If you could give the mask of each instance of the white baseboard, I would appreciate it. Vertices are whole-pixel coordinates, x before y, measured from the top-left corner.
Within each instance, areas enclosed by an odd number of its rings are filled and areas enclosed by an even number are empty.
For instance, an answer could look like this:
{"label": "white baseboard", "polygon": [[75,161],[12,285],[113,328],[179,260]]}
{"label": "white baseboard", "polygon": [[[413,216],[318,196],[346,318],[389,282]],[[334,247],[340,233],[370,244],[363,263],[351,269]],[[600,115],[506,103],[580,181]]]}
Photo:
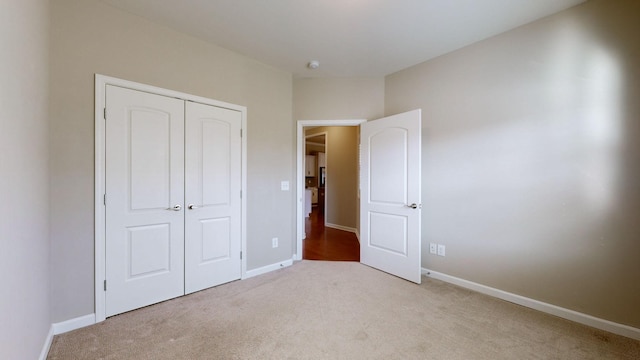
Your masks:
{"label": "white baseboard", "polygon": [[422,268],[422,274],[432,278],[444,281],[510,302],[530,308],[556,316],[579,323],[616,334],[631,338],[636,340],[640,340],[640,329],[596,317],[532,299],[480,284],[434,271],[428,269]]}
{"label": "white baseboard", "polygon": [[325,223],[325,227],[333,228],[336,229],[350,232],[358,234],[357,233],[357,229],[340,225],[329,223]]}
{"label": "white baseboard", "polygon": [[65,333],[73,330],[92,325],[96,323],[95,318],[96,320],[95,314],[90,314],[75,318],[65,321],[57,323],[52,324],[54,335]]}
{"label": "white baseboard", "polygon": [[39,358],[39,360],[46,360],[47,357],[51,346],[54,334],[54,329],[52,324],[50,328],[49,332],[46,338],[41,351]]}
{"label": "white baseboard", "polygon": [[273,271],[286,267],[290,266],[294,263],[292,259],[289,259],[284,261],[276,263],[259,268],[251,270],[249,270],[245,273],[245,277],[242,279],[247,279],[256,276],[264,274]]}

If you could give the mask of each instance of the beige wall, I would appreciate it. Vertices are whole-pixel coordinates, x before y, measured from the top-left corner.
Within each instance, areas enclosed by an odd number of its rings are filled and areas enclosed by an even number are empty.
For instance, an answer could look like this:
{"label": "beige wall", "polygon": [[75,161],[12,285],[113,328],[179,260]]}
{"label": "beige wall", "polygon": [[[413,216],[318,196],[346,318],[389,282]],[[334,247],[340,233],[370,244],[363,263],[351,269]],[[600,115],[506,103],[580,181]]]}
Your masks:
{"label": "beige wall", "polygon": [[325,195],[326,199],[325,218],[325,223],[353,229],[358,228],[358,213],[359,207],[357,194],[358,188],[358,127],[352,126],[339,126],[335,127],[319,127],[307,130],[306,135],[326,133],[326,174]]}
{"label": "beige wall", "polygon": [[[638,226],[640,217],[640,79],[640,18],[640,1],[591,0],[583,5],[388,76],[386,80],[385,113],[391,114],[418,108],[423,109],[423,267],[626,325],[640,328],[640,243]],[[446,258],[428,254],[428,242],[446,244]]]}
{"label": "beige wall", "polygon": [[383,116],[384,108],[384,78],[296,78],[293,82],[293,115],[294,121],[302,120],[375,119]]}
{"label": "beige wall", "polygon": [[[294,179],[294,129],[292,125],[292,79],[290,74],[272,68],[248,58],[144,20],[95,0],[57,0],[52,2],[51,53],[51,185],[52,194],[51,225],[53,276],[53,316],[55,322],[94,313],[94,213],[93,209],[94,173],[94,73],[102,74],[246,106],[248,110],[248,121],[247,262],[249,270],[291,259],[294,235],[294,191],[280,191],[280,181]],[[280,246],[273,250],[271,246],[271,237],[279,237]]]}
{"label": "beige wall", "polygon": [[49,2],[45,0],[11,0],[0,3],[0,41],[2,54],[0,60],[0,197],[0,278],[2,286],[0,298],[0,359],[38,359],[51,325],[50,306],[50,255],[49,228],[48,83],[48,40]]}

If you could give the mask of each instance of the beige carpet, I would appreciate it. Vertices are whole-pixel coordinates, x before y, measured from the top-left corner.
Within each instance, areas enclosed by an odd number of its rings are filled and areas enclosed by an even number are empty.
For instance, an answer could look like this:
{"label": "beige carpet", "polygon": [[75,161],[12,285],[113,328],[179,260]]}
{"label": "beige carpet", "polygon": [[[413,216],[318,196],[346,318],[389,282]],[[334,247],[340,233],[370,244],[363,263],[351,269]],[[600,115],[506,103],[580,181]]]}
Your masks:
{"label": "beige carpet", "polygon": [[48,359],[55,359],[640,359],[640,342],[587,327],[435,280],[424,278],[423,284],[419,286],[356,263],[340,262],[302,261],[288,268],[253,278],[228,284],[110,318],[99,324],[54,337]]}

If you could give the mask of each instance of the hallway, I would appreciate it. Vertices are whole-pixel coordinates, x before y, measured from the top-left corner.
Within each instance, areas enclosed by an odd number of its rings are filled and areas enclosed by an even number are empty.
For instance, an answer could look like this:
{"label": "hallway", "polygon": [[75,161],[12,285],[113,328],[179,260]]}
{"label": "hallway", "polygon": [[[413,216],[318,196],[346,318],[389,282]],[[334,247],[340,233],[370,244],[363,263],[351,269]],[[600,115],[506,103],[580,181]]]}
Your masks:
{"label": "hallway", "polygon": [[355,234],[347,231],[330,228],[324,226],[324,213],[320,211],[319,207],[314,207],[309,218],[305,218],[305,228],[306,238],[303,242],[303,259],[310,260],[352,261],[360,261],[360,244]]}

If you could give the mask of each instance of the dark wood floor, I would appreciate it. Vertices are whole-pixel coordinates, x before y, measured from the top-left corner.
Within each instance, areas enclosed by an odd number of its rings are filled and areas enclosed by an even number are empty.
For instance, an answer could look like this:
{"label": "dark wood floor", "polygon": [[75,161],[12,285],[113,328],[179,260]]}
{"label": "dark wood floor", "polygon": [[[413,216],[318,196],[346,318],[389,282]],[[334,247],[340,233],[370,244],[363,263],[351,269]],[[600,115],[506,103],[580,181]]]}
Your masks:
{"label": "dark wood floor", "polygon": [[324,226],[324,214],[318,207],[314,207],[309,218],[305,218],[305,224],[306,238],[303,242],[303,259],[312,260],[351,261],[360,261],[360,246],[355,234],[351,232],[330,228]]}

